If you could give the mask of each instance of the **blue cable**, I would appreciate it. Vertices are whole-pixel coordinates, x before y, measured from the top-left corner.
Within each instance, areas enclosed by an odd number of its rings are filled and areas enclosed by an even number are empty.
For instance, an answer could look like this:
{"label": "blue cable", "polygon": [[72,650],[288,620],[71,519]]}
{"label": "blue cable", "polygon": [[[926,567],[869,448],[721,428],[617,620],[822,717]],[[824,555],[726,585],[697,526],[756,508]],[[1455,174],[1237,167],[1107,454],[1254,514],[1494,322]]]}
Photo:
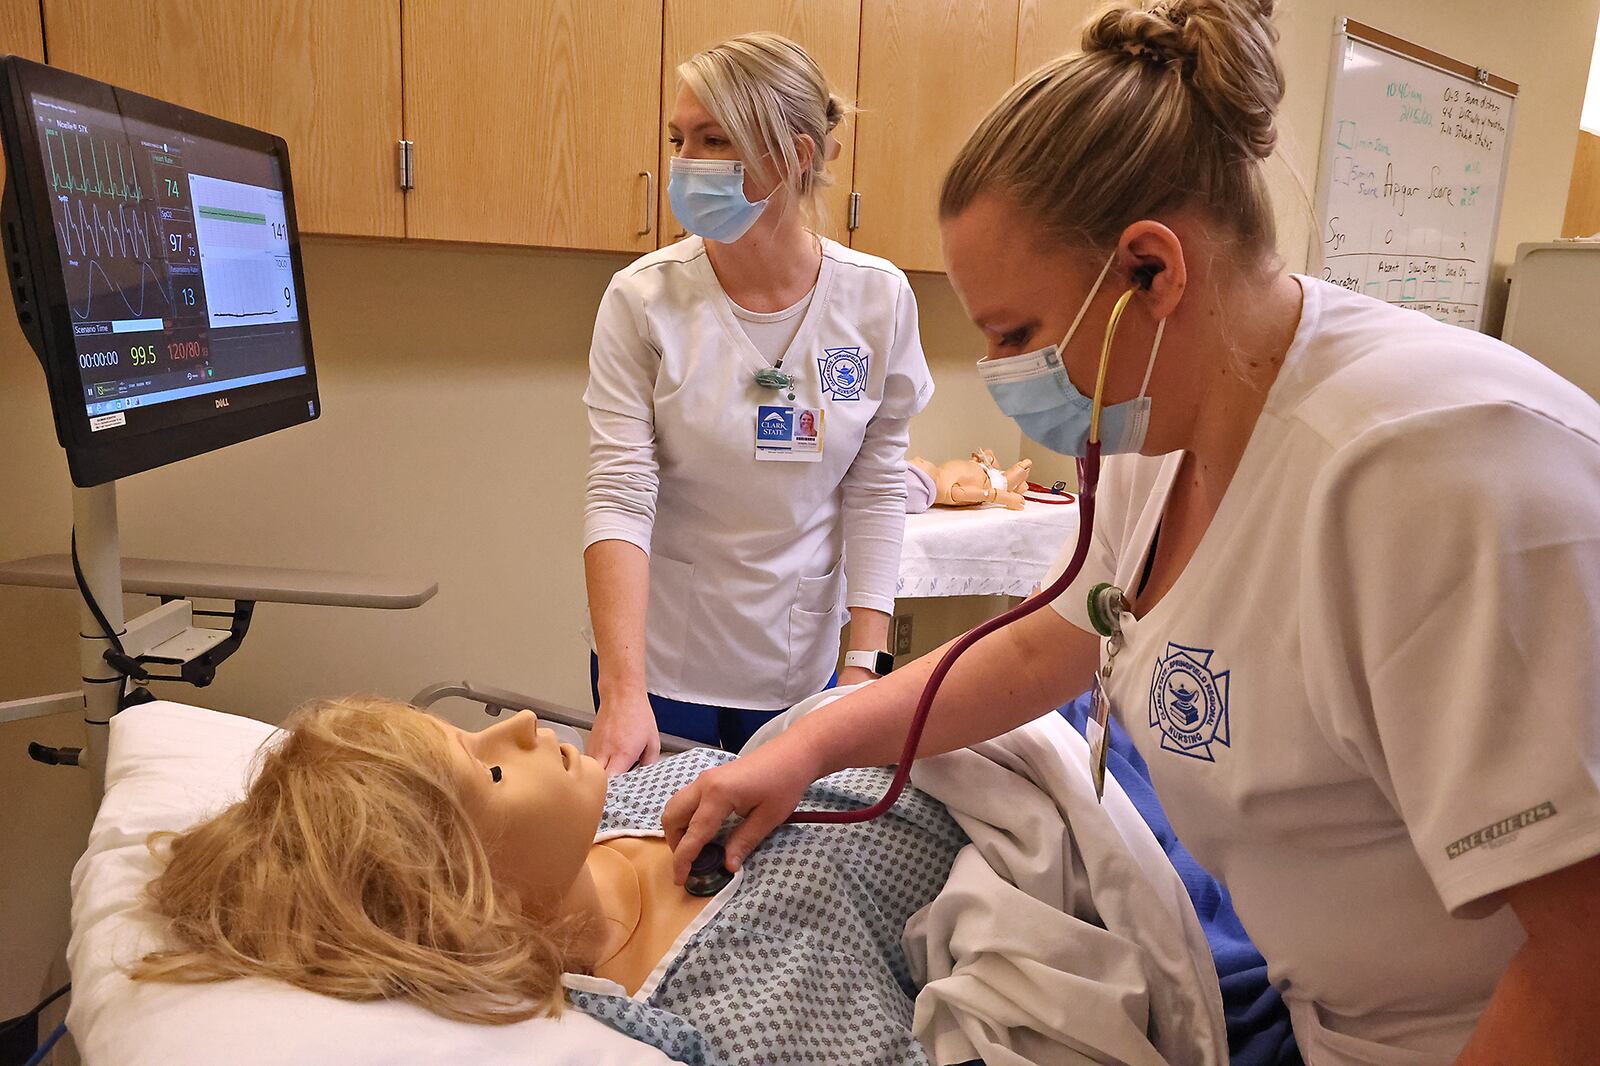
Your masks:
{"label": "blue cable", "polygon": [[26,1062],[24,1066],[39,1066],[57,1043],[66,1032],[66,1026],[64,1022],[59,1024]]}

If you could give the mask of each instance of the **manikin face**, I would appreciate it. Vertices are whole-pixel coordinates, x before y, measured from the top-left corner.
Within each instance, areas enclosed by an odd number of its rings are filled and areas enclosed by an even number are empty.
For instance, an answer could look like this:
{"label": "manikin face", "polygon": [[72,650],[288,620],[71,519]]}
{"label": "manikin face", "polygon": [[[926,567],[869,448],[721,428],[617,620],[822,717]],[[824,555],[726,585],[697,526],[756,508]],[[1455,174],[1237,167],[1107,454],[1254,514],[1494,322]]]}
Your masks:
{"label": "manikin face", "polygon": [[573,745],[559,743],[554,732],[541,726],[532,711],[522,711],[479,732],[467,732],[442,721],[465,807],[484,843],[496,877],[516,885],[530,904],[547,908],[556,907],[575,883],[590,851],[604,807],[607,776],[596,761],[579,753]]}

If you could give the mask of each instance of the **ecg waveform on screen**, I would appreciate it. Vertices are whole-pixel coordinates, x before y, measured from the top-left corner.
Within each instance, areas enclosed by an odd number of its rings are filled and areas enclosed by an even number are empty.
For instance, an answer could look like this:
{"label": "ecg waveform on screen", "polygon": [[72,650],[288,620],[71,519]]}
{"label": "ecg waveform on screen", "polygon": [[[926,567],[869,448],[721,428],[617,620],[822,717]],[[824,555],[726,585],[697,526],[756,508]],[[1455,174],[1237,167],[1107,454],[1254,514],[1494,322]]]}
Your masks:
{"label": "ecg waveform on screen", "polygon": [[[146,319],[150,281],[154,282],[155,291],[169,307],[175,306],[171,295],[167,292],[157,268],[150,262],[139,262],[136,281],[138,288],[138,304],[129,299],[128,292],[134,283],[116,284],[98,260],[89,260],[83,270],[85,294],[81,312],[71,290],[76,287],[69,282],[69,306],[74,317],[80,320],[90,320],[98,298],[102,303],[113,296],[117,297],[129,316],[135,319]],[[96,272],[104,283],[104,289],[96,290],[94,282]],[[109,317],[123,317],[112,303]],[[102,316],[107,313],[102,305]]]}
{"label": "ecg waveform on screen", "polygon": [[108,207],[103,210],[99,204],[90,204],[86,210],[84,201],[70,198],[59,205],[61,209],[55,218],[61,248],[66,254],[101,257],[121,257],[147,260],[159,257],[156,249],[163,240],[162,232],[152,213],[119,202],[114,212]]}
{"label": "ecg waveform on screen", "polygon": [[137,170],[130,150],[122,144],[69,131],[45,129],[45,148],[51,174],[52,191],[102,196],[137,202],[142,197]]}

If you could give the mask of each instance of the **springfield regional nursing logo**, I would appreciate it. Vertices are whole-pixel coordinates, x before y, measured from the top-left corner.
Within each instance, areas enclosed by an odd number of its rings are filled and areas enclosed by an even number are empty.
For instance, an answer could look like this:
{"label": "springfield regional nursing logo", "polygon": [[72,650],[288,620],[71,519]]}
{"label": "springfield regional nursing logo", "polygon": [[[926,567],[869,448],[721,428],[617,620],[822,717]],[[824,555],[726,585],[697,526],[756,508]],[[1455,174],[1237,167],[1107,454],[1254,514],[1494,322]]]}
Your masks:
{"label": "springfield regional nursing logo", "polygon": [[869,357],[861,354],[859,347],[825,348],[825,354],[818,359],[821,382],[824,392],[835,401],[857,400],[861,397],[868,374]]}
{"label": "springfield regional nursing logo", "polygon": [[1168,643],[1166,656],[1157,662],[1150,692],[1149,724],[1161,728],[1163,749],[1196,759],[1214,762],[1212,743],[1230,746],[1228,715],[1229,672],[1214,673],[1208,666],[1215,652]]}

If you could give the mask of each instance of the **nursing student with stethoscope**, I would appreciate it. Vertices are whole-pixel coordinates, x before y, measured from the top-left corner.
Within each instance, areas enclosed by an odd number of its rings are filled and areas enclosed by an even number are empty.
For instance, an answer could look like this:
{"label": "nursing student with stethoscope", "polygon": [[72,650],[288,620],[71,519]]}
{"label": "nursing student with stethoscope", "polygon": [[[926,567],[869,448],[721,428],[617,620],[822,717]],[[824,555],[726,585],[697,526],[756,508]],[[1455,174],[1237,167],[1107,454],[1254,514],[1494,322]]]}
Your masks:
{"label": "nursing student with stethoscope", "polygon": [[850,250],[811,231],[805,221],[839,145],[831,134],[845,110],[804,50],[776,34],[749,34],[701,53],[679,68],[681,85],[669,126],[674,147],[668,192],[674,213],[691,237],[639,260],[616,275],[603,298],[595,326],[587,391],[591,441],[584,556],[594,654],[590,664],[597,715],[588,751],[612,773],[656,759],[661,731],[737,749],[765,720],[831,683],[847,609],[850,641],[840,682],[866,681],[888,671],[886,644],[905,518],[904,471],[909,419],[926,405],[933,388],[920,345],[914,296],[903,274],[887,261]]}
{"label": "nursing student with stethoscope", "polygon": [[[1283,87],[1269,0],[1158,0],[1117,5],[1088,24],[1082,53],[1056,60],[1014,87],[976,131],[947,174],[939,214],[950,280],[989,344],[978,373],[1029,436],[1069,455],[1086,453],[1097,375],[1110,361],[1097,437],[1106,455],[1093,538],[1076,582],[1049,606],[981,638],[944,678],[918,752],[926,756],[994,736],[1069,701],[1099,675],[1115,716],[1137,744],[1179,838],[1225,886],[1287,1004],[1307,1063],[1567,1064],[1600,1061],[1600,407],[1530,358],[1488,337],[1279,269],[1264,176]],[[802,719],[764,746],[703,776],[673,799],[662,816],[681,876],[731,813],[745,818],[726,843],[731,868],[792,811],[811,780],[840,768],[896,762],[915,706],[941,650]]]}

